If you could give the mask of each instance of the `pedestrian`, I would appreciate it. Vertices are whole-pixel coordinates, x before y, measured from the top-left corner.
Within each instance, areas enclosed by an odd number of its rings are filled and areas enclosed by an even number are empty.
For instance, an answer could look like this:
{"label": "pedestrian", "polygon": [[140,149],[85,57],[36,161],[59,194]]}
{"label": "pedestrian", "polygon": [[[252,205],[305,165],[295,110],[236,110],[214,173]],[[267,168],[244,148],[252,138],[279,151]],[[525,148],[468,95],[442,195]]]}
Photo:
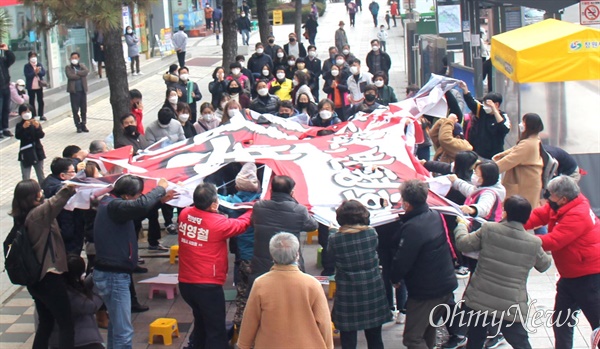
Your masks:
{"label": "pedestrian", "polygon": [[311,14],[315,20],[316,21],[318,19],[319,15],[319,11],[315,1],[312,1],[311,8]]}
{"label": "pedestrian", "polygon": [[332,320],[339,332],[343,349],[353,349],[357,347],[357,331],[364,330],[368,348],[383,348],[381,329],[382,324],[391,320],[392,314],[389,310],[377,253],[378,238],[375,229],[369,226],[369,212],[361,203],[355,200],[348,200],[336,209],[336,217],[340,229],[331,228],[328,245],[328,251],[335,264],[335,273],[336,289],[332,314]]}
{"label": "pedestrian", "polygon": [[355,27],[355,18],[357,10],[357,4],[351,1],[347,3],[347,10],[349,15],[350,25],[351,27]]}
{"label": "pedestrian", "polygon": [[290,33],[288,36],[288,42],[284,46],[284,51],[288,57],[288,61],[290,56],[299,57],[303,58],[307,56],[307,52],[303,43],[299,42],[298,41],[295,33]]}
{"label": "pedestrian", "polygon": [[350,63],[350,69],[351,75],[347,79],[347,84],[350,94],[348,98],[350,104],[352,105],[361,103],[364,99],[364,95],[363,92],[366,86],[372,84],[372,75],[367,72],[361,72],[361,63],[359,59],[355,59]]}
{"label": "pedestrian", "polygon": [[[281,47],[279,45],[275,44],[275,38],[273,34],[269,34],[267,41],[267,45],[264,46],[264,53],[270,56],[274,62],[276,60],[278,51]],[[276,66],[275,64],[274,67]]]}
{"label": "pedestrian", "polygon": [[189,71],[189,67],[181,67],[179,70],[179,76],[180,80],[176,88],[181,91],[181,95],[179,99],[183,102],[190,105],[189,106],[191,112],[190,117],[191,123],[195,123],[197,119],[197,102],[202,99],[202,95],[199,89],[198,84],[190,79]]}
{"label": "pedestrian", "polygon": [[[331,326],[331,319],[326,297],[319,282],[313,277],[300,271],[297,264],[299,254],[300,244],[297,237],[289,233],[278,233],[269,240],[269,252],[274,262],[272,269],[255,282],[248,300],[239,338],[237,344],[240,349],[261,348],[280,348],[289,347],[291,343],[297,348],[334,348]],[[289,320],[293,313],[293,321]]]}
{"label": "pedestrian", "polygon": [[553,146],[547,145],[543,145],[544,150],[550,154],[558,163],[558,167],[556,171],[556,176],[563,175],[569,176],[574,179],[577,184],[581,180],[581,171],[575,159],[571,155],[561,148]]}
{"label": "pedestrian", "polygon": [[137,126],[137,130],[139,134],[144,135],[145,133],[143,122],[143,110],[144,108],[142,102],[142,95],[140,91],[136,89],[133,89],[129,91],[130,98],[131,112],[135,117]]}
{"label": "pedestrian", "polygon": [[[334,110],[337,115],[337,117],[344,121],[346,120],[345,113],[347,106],[348,97],[347,76],[344,78],[340,68],[336,65],[332,65],[329,77],[325,79],[323,90],[327,95],[327,99],[331,100],[334,106]],[[344,62],[342,58],[340,62]]]}
{"label": "pedestrian", "polygon": [[186,26],[180,25],[178,31],[173,35],[171,40],[174,48],[177,54],[178,62],[180,67],[186,66],[185,62],[188,37],[184,30]]}
{"label": "pedestrian", "polygon": [[391,57],[385,52],[381,52],[381,45],[379,39],[374,39],[370,41],[372,50],[367,54],[366,59],[366,63],[370,73],[374,74],[378,72],[382,72],[389,76],[389,71],[391,68]]}
{"label": "pedestrian", "polygon": [[245,77],[247,77],[249,85],[244,85],[243,87],[249,96],[250,94],[251,96],[251,92],[254,87],[255,83],[255,80],[251,71],[247,68],[246,63],[246,59],[244,55],[238,55],[235,57],[235,61],[240,64],[241,72]]}
{"label": "pedestrian", "polygon": [[[127,26],[125,35],[124,35],[126,43],[128,47],[128,57],[130,58],[131,64],[130,62],[131,68],[132,76],[142,75],[140,68],[139,53],[139,49],[138,45],[139,41],[138,37],[135,34],[131,26]],[[133,69],[135,65],[135,70]]]}
{"label": "pedestrian", "polygon": [[[388,34],[385,30],[385,29],[384,25],[381,25],[380,28],[379,32],[377,34],[377,38],[381,45],[382,50],[383,52],[387,52],[386,44],[388,36]],[[388,26],[388,31],[389,29],[389,24]]]}
{"label": "pedestrian", "polygon": [[23,180],[29,179],[32,166],[35,170],[38,183],[42,183],[44,179],[44,166],[45,152],[41,140],[45,135],[41,125],[38,120],[32,118],[33,113],[31,108],[27,103],[19,107],[18,111],[21,121],[16,125],[15,138],[20,140],[19,152],[18,159],[20,163],[21,171]]}
{"label": "pedestrian", "polygon": [[32,285],[28,286],[27,290],[33,299],[38,317],[38,323],[33,343],[33,348],[48,348],[52,328],[58,325],[59,333],[59,348],[74,349],[74,323],[67,291],[67,286],[63,274],[67,272],[67,256],[56,218],[68,201],[75,193],[75,187],[71,185],[64,186],[51,198],[44,200],[44,194],[37,181],[30,179],[19,181],[14,190],[11,213],[14,223],[13,231],[21,227],[25,227],[27,233],[37,260],[41,262],[41,273],[38,281]]}
{"label": "pedestrian", "polygon": [[296,62],[296,56],[292,55],[287,55],[287,59],[288,59],[287,63],[285,66],[285,70],[286,78],[291,79],[293,79],[295,73],[297,69]]}
{"label": "pedestrian", "polygon": [[103,64],[105,60],[104,45],[104,40],[103,31],[95,31],[92,39],[93,47],[93,51],[94,61],[96,61],[98,69],[98,75],[99,79],[102,79],[102,72]]}
{"label": "pedestrian", "polygon": [[231,98],[227,92],[223,92],[220,97],[218,104],[218,106],[215,110],[215,117],[219,119],[219,123],[220,125],[221,121],[226,113],[226,107]]}
{"label": "pedestrian", "polygon": [[494,156],[493,159],[497,164],[501,173],[504,173],[502,183],[506,188],[507,196],[518,195],[525,197],[534,209],[539,206],[540,199],[542,192],[542,182],[543,162],[540,152],[542,146],[539,134],[544,128],[541,118],[538,114],[532,113],[528,113],[523,116],[522,122],[519,126],[521,132],[519,140],[515,146],[501,153]]}
{"label": "pedestrian", "polygon": [[266,64],[271,70],[273,67],[273,63],[270,55],[264,53],[264,46],[261,42],[255,44],[255,52],[248,61],[248,69],[251,71],[253,80],[257,80],[261,78],[263,69]]}
{"label": "pedestrian", "polygon": [[388,11],[390,10],[386,11],[385,18],[386,23],[389,31],[390,28],[390,21],[391,17],[390,15],[390,11]]}
{"label": "pedestrian", "polygon": [[0,51],[3,51],[3,55],[0,58],[0,104],[1,120],[2,134],[0,134],[0,139],[6,137],[12,137],[13,135],[9,128],[9,123],[8,121],[9,117],[11,100],[10,89],[10,76],[9,67],[14,63],[16,58],[14,53],[9,49],[7,44],[3,43],[0,46]]}
{"label": "pedestrian", "polygon": [[280,100],[276,95],[269,94],[269,90],[267,86],[267,83],[263,81],[259,81],[256,86],[257,97],[250,103],[249,109],[261,114],[277,114],[278,105]]}
{"label": "pedestrian", "polygon": [[335,110],[335,106],[333,101],[325,98],[321,100],[318,104],[317,109],[318,110],[317,114],[312,117],[309,122],[309,126],[327,127],[342,122],[339,116]]}
{"label": "pedestrian", "polygon": [[305,23],[302,27],[305,31],[307,34],[310,45],[315,45],[315,39],[317,34],[317,30],[318,24],[315,18],[311,13],[308,17],[307,21]]}
{"label": "pedestrian", "polygon": [[267,83],[265,84],[269,84],[274,78],[271,67],[268,65],[264,65],[262,68],[260,77],[257,79],[256,84],[261,81]]}
{"label": "pedestrian", "polygon": [[211,4],[206,4],[204,11],[206,23],[206,29],[209,30],[211,29],[211,25],[213,14],[214,11],[210,5]]}
{"label": "pedestrian", "polygon": [[244,45],[249,46],[249,40],[251,28],[251,24],[245,12],[241,12],[240,15],[236,21],[236,23],[238,31],[242,37],[243,46]]}
{"label": "pedestrian", "polygon": [[297,105],[300,94],[304,93],[308,95],[311,102],[315,103],[315,100],[308,85],[309,75],[303,71],[299,70],[294,73],[294,76],[292,82],[294,87],[292,90],[291,94],[294,105]]}
{"label": "pedestrian", "polygon": [[244,109],[249,107],[251,102],[250,95],[245,93],[245,91],[241,88],[240,83],[234,79],[228,82],[227,92],[232,100],[238,102]]}
{"label": "pedestrian", "polygon": [[329,79],[331,76],[330,74],[331,68],[336,62],[335,60],[338,53],[338,49],[334,46],[330,46],[328,52],[329,50],[329,53],[328,58],[323,61],[323,64],[321,72],[325,80]]}
{"label": "pedestrian", "polygon": [[73,119],[76,127],[77,133],[85,132],[89,132],[86,126],[87,118],[87,94],[88,90],[87,79],[89,72],[88,68],[82,63],[80,63],[80,56],[78,52],[72,52],[70,56],[70,64],[65,67],[65,73],[68,80],[67,87],[67,91],[70,95],[70,101]]}
{"label": "pedestrian", "polygon": [[349,44],[345,44],[342,48],[342,53],[347,64],[351,66],[352,62],[356,57],[351,53]]}
{"label": "pedestrian", "polygon": [[369,11],[370,11],[372,15],[375,28],[379,27],[378,26],[378,20],[377,18],[379,10],[379,5],[375,0],[371,0],[373,1],[369,4]]}
{"label": "pedestrian", "polygon": [[219,4],[215,10],[214,10],[212,18],[213,26],[213,32],[216,33],[220,33],[221,31],[221,23],[223,16],[222,9],[220,5]]}
{"label": "pedestrian", "polygon": [[226,280],[228,269],[228,259],[227,240],[245,232],[250,225],[252,208],[237,218],[228,218],[218,212],[219,204],[217,189],[213,183],[201,183],[195,189],[193,195],[193,206],[183,209],[178,218],[179,244],[179,286],[183,299],[192,309],[194,317],[193,341],[197,347],[216,348],[227,348],[228,342],[226,329],[224,325],[226,316],[223,286]]}
{"label": "pedestrian", "polygon": [[242,12],[245,16],[249,18],[250,16],[250,8],[247,3],[248,2],[244,0],[242,3],[242,6],[239,7],[239,12],[241,16]]}
{"label": "pedestrian", "polygon": [[377,89],[377,102],[382,105],[386,106],[392,103],[397,103],[398,101],[397,97],[396,97],[394,89],[388,85],[388,78],[386,73],[380,71],[374,74],[373,78],[373,82]]}
{"label": "pedestrian", "polygon": [[361,102],[353,105],[347,110],[348,119],[352,119],[352,118],[356,113],[361,112],[368,114],[372,113],[375,110],[383,106],[377,102],[377,96],[378,88],[373,84],[367,84],[364,88],[363,94],[364,98]]}
{"label": "pedestrian", "polygon": [[361,13],[362,11],[362,0],[355,0],[357,12],[359,9]]}
{"label": "pedestrian", "polygon": [[132,155],[137,155],[139,151],[145,149],[152,144],[146,139],[145,135],[139,133],[139,129],[137,125],[136,118],[132,113],[128,113],[120,117],[121,126],[123,130],[123,134],[115,139],[115,143],[114,145],[115,149],[130,145],[132,146]]}
{"label": "pedestrian", "polygon": [[26,85],[25,80],[19,79],[15,82],[11,82],[9,86],[11,99],[9,116],[14,116],[18,115],[18,110],[20,106],[25,104],[29,104],[29,100],[30,98],[25,89]]}
{"label": "pedestrian", "polygon": [[308,53],[305,62],[306,69],[310,72],[310,80],[309,84],[311,88],[311,92],[315,99],[315,100],[319,100],[319,80],[322,74],[322,65],[321,60],[317,57],[316,46],[312,45],[307,46]]}
{"label": "pedestrian", "polygon": [[169,88],[168,89],[167,87],[165,100],[162,107],[162,108],[166,108],[171,110],[174,114],[176,114],[177,106],[178,101],[179,103],[180,95],[182,94],[180,89],[177,89],[177,86]]}
{"label": "pedestrian", "polygon": [[[225,105],[223,111],[220,125],[224,125],[229,124],[234,120],[238,120],[243,119],[243,114],[242,116],[243,108],[237,100],[229,99]],[[225,99],[225,95],[230,96],[227,94],[223,94]]]}
{"label": "pedestrian", "polygon": [[294,106],[290,100],[286,100],[288,101],[280,101],[279,105],[278,106],[278,111],[277,116],[281,117],[282,118],[287,119],[298,115],[298,113],[295,109]]}
{"label": "pedestrian", "polygon": [[448,117],[438,120],[430,131],[430,136],[435,149],[433,160],[449,163],[454,162],[456,154],[463,151],[469,151],[473,150],[471,145],[466,139],[465,141],[462,128],[455,114],[450,114]]}
{"label": "pedestrian", "polygon": [[[519,196],[511,196],[505,200],[502,222],[497,223],[493,222],[485,223],[480,229],[470,232],[466,221],[461,217],[457,218],[458,225],[454,232],[457,248],[463,253],[478,253],[479,257],[478,267],[474,272],[464,295],[466,309],[476,311],[465,320],[469,327],[466,349],[484,348],[490,322],[499,323],[499,329],[513,348],[531,348],[528,338],[526,324],[521,322],[527,318],[529,308],[527,290],[527,280],[532,267],[542,274],[551,266],[551,257],[542,250],[542,244],[540,240],[526,231],[523,226],[529,218],[531,211],[531,206],[527,200]],[[515,306],[519,307],[517,312]]]}
{"label": "pedestrian", "polygon": [[230,74],[226,78],[228,85],[232,80],[236,80],[240,86],[242,91],[249,96],[251,93],[252,83],[250,79],[252,76],[251,72],[249,77],[242,73],[242,67],[241,63],[237,62],[232,62],[234,63],[230,63]]}
{"label": "pedestrian", "polygon": [[[176,119],[176,111],[164,107],[158,112],[158,119],[147,126],[145,135],[148,141],[152,144],[166,137],[167,139],[164,141],[164,145],[169,145],[184,140],[185,136],[181,124]],[[150,247],[157,245],[159,242],[153,243],[149,241]],[[175,103],[175,110],[177,105]]]}
{"label": "pedestrian", "polygon": [[544,196],[547,201],[545,205],[534,209],[524,228],[531,229],[547,225],[549,234],[536,236],[541,240],[543,250],[551,252],[560,278],[557,283],[557,289],[552,320],[556,348],[573,348],[573,329],[576,325],[577,319],[574,312],[581,310],[588,321],[592,329],[600,327],[600,287],[600,253],[598,253],[600,244],[600,221],[592,212],[588,199],[582,194],[577,184],[572,178],[563,175],[553,179],[548,183],[547,190]]}
{"label": "pedestrian", "polygon": [[192,122],[190,119],[191,111],[190,106],[186,103],[182,102],[178,102],[177,107],[177,121],[179,121],[183,129],[185,138],[188,139],[193,137],[197,134]]}
{"label": "pedestrian", "polygon": [[132,348],[134,330],[131,320],[132,307],[130,286],[131,282],[131,275],[138,263],[138,240],[133,221],[141,218],[153,207],[163,199],[173,199],[173,192],[166,193],[168,183],[164,178],[158,181],[156,187],[143,196],[144,180],[137,176],[128,174],[121,177],[116,181],[110,194],[102,198],[98,204],[94,228],[94,237],[96,252],[96,257],[93,278],[94,282],[110,316],[108,328],[107,346],[113,348]]}
{"label": "pedestrian", "polygon": [[295,108],[300,114],[304,114],[308,116],[308,120],[309,119],[315,116],[318,112],[318,108],[315,102],[311,102],[309,96],[311,94],[304,93],[300,93],[299,98],[298,96],[298,101],[295,106]]}
{"label": "pedestrian", "polygon": [[392,19],[394,23],[394,27],[397,27],[396,16],[399,16],[398,1],[394,0],[392,0],[391,6],[390,10]]}
{"label": "pedestrian", "polygon": [[178,65],[176,64],[171,64],[169,67],[168,71],[164,74],[163,75],[163,79],[165,83],[167,88],[173,87],[179,82],[178,69]]}
{"label": "pedestrian", "polygon": [[209,84],[209,91],[211,94],[211,102],[214,108],[219,108],[219,102],[223,93],[226,91],[227,85],[225,79],[225,69],[219,65],[213,72],[212,76],[213,80]]}
{"label": "pedestrian", "polygon": [[275,57],[273,60],[274,69],[280,66],[286,66],[287,64],[287,57],[285,51],[282,47],[278,47],[276,50]]}
{"label": "pedestrian", "polygon": [[206,102],[200,106],[200,110],[201,114],[197,121],[194,125],[197,135],[198,134],[208,131],[217,127],[221,121],[215,114],[214,106],[210,103]]}
{"label": "pedestrian", "polygon": [[292,80],[286,77],[286,69],[282,66],[277,66],[275,73],[275,79],[268,84],[269,93],[274,95],[278,97],[282,101],[287,101],[291,100],[291,93],[293,88],[293,84]]}
{"label": "pedestrian", "polygon": [[[44,110],[43,87],[48,84],[43,79],[46,74],[46,71],[41,62],[38,61],[38,57],[36,52],[30,51],[28,55],[29,62],[24,67],[24,75],[26,79],[26,88],[29,96],[29,100],[34,116],[39,116],[41,121],[46,121],[47,119],[44,114]],[[37,110],[36,107],[36,101],[37,103]]]}
{"label": "pedestrian", "polygon": [[403,280],[406,284],[408,295],[406,306],[406,319],[403,340],[403,344],[409,348],[434,348],[436,341],[436,328],[433,327],[444,314],[443,307],[438,306],[453,300],[453,292],[458,285],[454,270],[450,248],[448,244],[442,216],[428,207],[427,200],[429,190],[427,183],[419,180],[407,180],[400,185],[401,203],[405,213],[401,218],[402,223],[396,236],[400,238],[399,242],[393,245],[399,246],[394,257],[391,273],[392,282],[397,283]]}

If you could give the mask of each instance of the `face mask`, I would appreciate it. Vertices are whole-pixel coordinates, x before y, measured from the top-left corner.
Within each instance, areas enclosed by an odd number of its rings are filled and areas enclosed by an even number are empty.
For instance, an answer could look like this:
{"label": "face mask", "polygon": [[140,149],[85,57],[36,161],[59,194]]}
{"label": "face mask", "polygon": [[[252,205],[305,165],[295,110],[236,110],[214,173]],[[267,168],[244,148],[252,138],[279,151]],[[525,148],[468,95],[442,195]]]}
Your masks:
{"label": "face mask", "polygon": [[381,28],[380,31],[383,32],[384,32],[384,28]]}
{"label": "face mask", "polygon": [[549,200],[547,200],[547,202],[551,209],[556,212],[557,211],[561,208],[560,207],[556,202]]}
{"label": "face mask", "polygon": [[297,40],[295,38],[291,37],[290,39],[289,37],[289,42],[292,43],[293,43]]}
{"label": "face mask", "polygon": [[266,88],[260,88],[262,89],[258,89],[257,91],[260,96],[267,96],[268,94],[268,89]]}
{"label": "face mask", "polygon": [[294,87],[298,85],[298,81],[297,80],[293,80],[292,83]]}
{"label": "face mask", "polygon": [[238,94],[241,90],[241,88],[239,87],[231,87],[233,88],[229,88],[229,90],[228,90],[230,94]]}
{"label": "face mask", "polygon": [[343,59],[339,59],[337,60],[336,61],[336,65],[341,66],[344,64],[344,60]]}
{"label": "face mask", "polygon": [[377,80],[373,83],[379,88],[380,88],[384,86],[384,81],[382,80]]}
{"label": "face mask", "polygon": [[228,111],[228,115],[230,118],[235,116],[238,112],[239,114],[239,109],[229,109]]}
{"label": "face mask", "polygon": [[242,13],[241,16],[242,18],[246,16],[245,13]]}
{"label": "face mask", "polygon": [[351,52],[347,49],[345,49],[341,52],[345,55],[347,55]]}
{"label": "face mask", "polygon": [[471,177],[471,183],[476,186],[480,186],[482,183],[481,179],[477,174],[473,173]]}
{"label": "face mask", "polygon": [[202,116],[204,120],[204,121],[209,122],[213,120],[213,114],[209,113],[207,114],[203,114]]}
{"label": "face mask", "polygon": [[134,135],[137,131],[137,126],[135,125],[129,125],[124,128],[124,130],[125,134],[130,135]]}
{"label": "face mask", "polygon": [[219,78],[223,78],[224,77],[224,73],[220,72],[218,73],[217,74],[218,79]]}
{"label": "face mask", "polygon": [[270,39],[268,40],[269,44],[273,44],[274,43],[274,39]]}
{"label": "face mask", "polygon": [[376,97],[376,95],[372,94],[365,94],[364,97],[365,95],[365,100],[369,102],[371,102],[375,101]]}
{"label": "face mask", "polygon": [[335,70],[333,68],[331,71],[331,75],[335,77],[339,75],[339,70]]}
{"label": "face mask", "polygon": [[32,113],[23,113],[22,115],[22,119],[25,120],[30,120],[32,117]]}
{"label": "face mask", "polygon": [[77,59],[72,59],[71,62],[72,65],[77,65],[79,62],[79,60]]}
{"label": "face mask", "polygon": [[37,63],[37,58],[35,57],[33,57],[29,60],[31,64],[36,65]]}
{"label": "face mask", "polygon": [[376,52],[377,51],[379,50],[379,46],[372,46],[372,50]]}
{"label": "face mask", "polygon": [[308,107],[308,102],[298,102],[298,107],[301,111],[302,110]]}
{"label": "face mask", "polygon": [[293,60],[289,60],[288,63],[289,66],[294,66],[295,65],[295,61]]}
{"label": "face mask", "polygon": [[305,67],[305,63],[299,63],[298,62],[297,67],[299,70],[303,70]]}
{"label": "face mask", "polygon": [[231,70],[231,73],[234,75],[238,75],[240,74],[240,70],[239,68],[235,68]]}
{"label": "face mask", "polygon": [[270,74],[269,70],[262,70],[263,77],[264,76],[269,76],[269,72]]}
{"label": "face mask", "polygon": [[320,118],[323,120],[328,120],[332,118],[333,114],[331,111],[327,110],[321,110],[319,113]]}
{"label": "face mask", "polygon": [[130,29],[128,29],[127,32],[127,34],[132,34],[133,31]]}
{"label": "face mask", "polygon": [[184,122],[185,124],[189,118],[189,114],[180,114],[179,117],[180,121]]}
{"label": "face mask", "polygon": [[279,116],[283,118],[288,118],[290,117],[290,113],[279,113]]}
{"label": "face mask", "polygon": [[257,54],[262,54],[264,51],[264,49],[262,48],[258,48],[256,51]]}
{"label": "face mask", "polygon": [[489,114],[492,113],[492,108],[486,105],[483,105],[483,109],[485,113]]}
{"label": "face mask", "polygon": [[277,55],[278,58],[283,58],[284,57],[284,53],[282,52],[278,52]]}
{"label": "face mask", "polygon": [[180,76],[181,80],[186,81],[189,79],[189,74],[181,74]]}
{"label": "face mask", "polygon": [[26,88],[24,86],[20,85],[18,85],[17,88],[18,91],[22,91]]}
{"label": "face mask", "polygon": [[523,123],[519,123],[519,129],[520,133],[523,133],[525,131],[525,127]]}
{"label": "face mask", "polygon": [[353,75],[357,75],[359,72],[359,68],[355,66],[351,66],[353,67],[350,67],[350,70]]}
{"label": "face mask", "polygon": [[170,101],[168,102],[174,105],[178,103],[178,97],[176,96],[172,96],[174,97],[169,97],[168,101]]}
{"label": "face mask", "polygon": [[278,73],[276,74],[277,78],[277,79],[282,80],[285,78],[285,73]]}
{"label": "face mask", "polygon": [[316,52],[311,50],[311,51],[308,52],[309,57],[313,58],[316,57]]}

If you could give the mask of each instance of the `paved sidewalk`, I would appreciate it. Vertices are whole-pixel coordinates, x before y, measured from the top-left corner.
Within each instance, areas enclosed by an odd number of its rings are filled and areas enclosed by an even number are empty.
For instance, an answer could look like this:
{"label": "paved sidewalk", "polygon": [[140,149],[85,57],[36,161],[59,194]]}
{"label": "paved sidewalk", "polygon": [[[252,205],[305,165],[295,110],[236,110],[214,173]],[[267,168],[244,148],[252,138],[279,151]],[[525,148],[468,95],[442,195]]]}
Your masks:
{"label": "paved sidewalk", "polygon": [[[43,142],[48,158],[45,163],[47,175],[52,157],[60,155],[64,146],[75,143],[85,149],[93,139],[104,139],[112,130],[112,117],[107,86],[89,94],[89,133],[76,134],[67,104],[47,113],[50,121],[42,124],[46,135]],[[33,302],[25,289],[11,285],[3,271],[0,275],[0,348],[30,348],[33,340]],[[148,324],[158,317],[172,317],[178,319],[181,337],[173,340],[173,347],[180,348],[186,343],[193,317],[190,309],[179,295],[173,300],[166,300],[164,295],[155,296],[153,300],[148,300],[148,286],[139,283],[136,287],[140,302],[150,306],[150,311],[133,315],[135,331],[134,348],[162,347],[160,344],[148,345]],[[21,177],[17,160],[18,142],[14,140],[2,140],[0,144],[0,181],[2,185],[0,192],[0,238],[2,242],[12,226],[12,219],[8,216],[14,187]],[[165,86],[161,76],[170,63],[176,63],[176,55],[156,62],[152,61],[143,66],[144,76],[130,78],[130,88],[138,88],[144,95],[144,123],[148,124],[154,120],[164,100]],[[221,49],[217,44],[214,36],[203,38],[190,38],[188,57],[191,78],[197,82],[203,95],[203,101],[211,101],[208,87],[214,67],[220,65]],[[318,56],[323,60],[328,58],[327,48],[333,45],[334,33],[340,20],[349,23],[343,3],[328,3],[328,8],[324,16],[319,19],[319,26],[316,40]],[[401,36],[402,28],[391,28],[387,45],[392,61],[390,84],[395,90],[399,99],[404,98],[404,89],[407,85],[404,63],[404,40]],[[375,37],[377,29],[373,27],[372,18],[365,3],[364,11],[357,14],[356,19],[357,26],[353,28],[345,25],[352,51],[363,63],[370,48],[370,40]],[[545,310],[552,309],[555,285],[555,267],[546,273],[532,272],[528,286],[531,298],[537,300],[537,308]],[[170,265],[166,253],[154,253],[144,249],[146,242],[140,241],[140,252],[145,258],[149,274],[135,274],[136,281],[155,276],[159,273],[177,273],[177,264]],[[403,325],[388,323],[383,326],[385,348],[401,348]],[[532,347],[540,349],[553,348],[553,335],[551,329],[540,328],[538,332],[530,335]],[[320,271],[316,267],[317,243],[303,246],[308,272],[317,276]],[[587,348],[591,331],[584,318],[576,329],[575,348]],[[283,45],[289,33],[293,31],[293,25],[274,26],[276,44]],[[253,46],[259,39],[258,32],[252,32],[249,53],[254,51]],[[169,246],[177,243],[175,236],[164,236],[163,244]],[[227,303],[228,319],[232,320],[235,307],[231,303]],[[459,280],[460,287],[455,294],[458,299],[464,291],[465,281]],[[358,348],[366,348],[364,336],[360,333]],[[384,1],[380,0],[382,22],[387,7]],[[225,289],[233,290],[230,273]],[[336,347],[341,347],[337,338]]]}

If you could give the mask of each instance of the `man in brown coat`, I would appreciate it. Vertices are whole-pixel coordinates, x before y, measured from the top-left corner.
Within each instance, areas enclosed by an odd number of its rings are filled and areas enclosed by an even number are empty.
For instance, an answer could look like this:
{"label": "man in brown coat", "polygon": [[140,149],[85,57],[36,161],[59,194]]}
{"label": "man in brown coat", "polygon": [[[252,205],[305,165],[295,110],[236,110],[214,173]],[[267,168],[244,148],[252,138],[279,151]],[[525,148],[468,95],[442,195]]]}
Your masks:
{"label": "man in brown coat", "polygon": [[[87,93],[88,89],[87,82],[87,76],[89,72],[88,68],[79,62],[80,56],[78,52],[73,52],[71,55],[71,64],[65,67],[65,72],[68,79],[67,91],[70,95],[70,100],[73,117],[77,131],[77,133],[86,132],[90,131],[86,128],[87,110]],[[81,116],[80,118],[79,112],[81,112]]]}

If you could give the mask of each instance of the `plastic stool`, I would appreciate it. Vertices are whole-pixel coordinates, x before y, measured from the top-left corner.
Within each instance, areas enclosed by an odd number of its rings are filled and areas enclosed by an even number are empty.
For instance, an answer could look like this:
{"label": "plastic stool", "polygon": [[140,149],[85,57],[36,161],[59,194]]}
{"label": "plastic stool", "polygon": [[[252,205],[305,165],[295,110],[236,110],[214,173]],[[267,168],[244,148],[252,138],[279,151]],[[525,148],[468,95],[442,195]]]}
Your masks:
{"label": "plastic stool", "polygon": [[175,264],[176,257],[178,257],[179,250],[179,246],[178,245],[174,245],[170,247],[170,264]]}
{"label": "plastic stool", "polygon": [[336,291],[336,282],[334,276],[330,276],[329,283],[328,293],[328,297],[329,299],[333,299],[334,296]]}
{"label": "plastic stool", "polygon": [[164,345],[172,345],[172,336],[179,337],[179,332],[177,322],[177,320],[172,318],[158,318],[149,325],[149,344],[154,344],[154,336],[161,336],[163,340]]}
{"label": "plastic stool", "polygon": [[166,298],[169,299],[174,299],[174,297],[177,293],[177,284],[150,283],[149,294],[149,299],[153,299],[153,294],[156,292],[164,291],[166,294]]}
{"label": "plastic stool", "polygon": [[318,230],[313,230],[315,231],[307,232],[306,239],[306,244],[312,244],[312,241],[313,237],[317,237],[318,239]]}
{"label": "plastic stool", "polygon": [[340,331],[336,329],[334,324],[332,321],[332,334],[334,338],[339,338],[340,336]]}

